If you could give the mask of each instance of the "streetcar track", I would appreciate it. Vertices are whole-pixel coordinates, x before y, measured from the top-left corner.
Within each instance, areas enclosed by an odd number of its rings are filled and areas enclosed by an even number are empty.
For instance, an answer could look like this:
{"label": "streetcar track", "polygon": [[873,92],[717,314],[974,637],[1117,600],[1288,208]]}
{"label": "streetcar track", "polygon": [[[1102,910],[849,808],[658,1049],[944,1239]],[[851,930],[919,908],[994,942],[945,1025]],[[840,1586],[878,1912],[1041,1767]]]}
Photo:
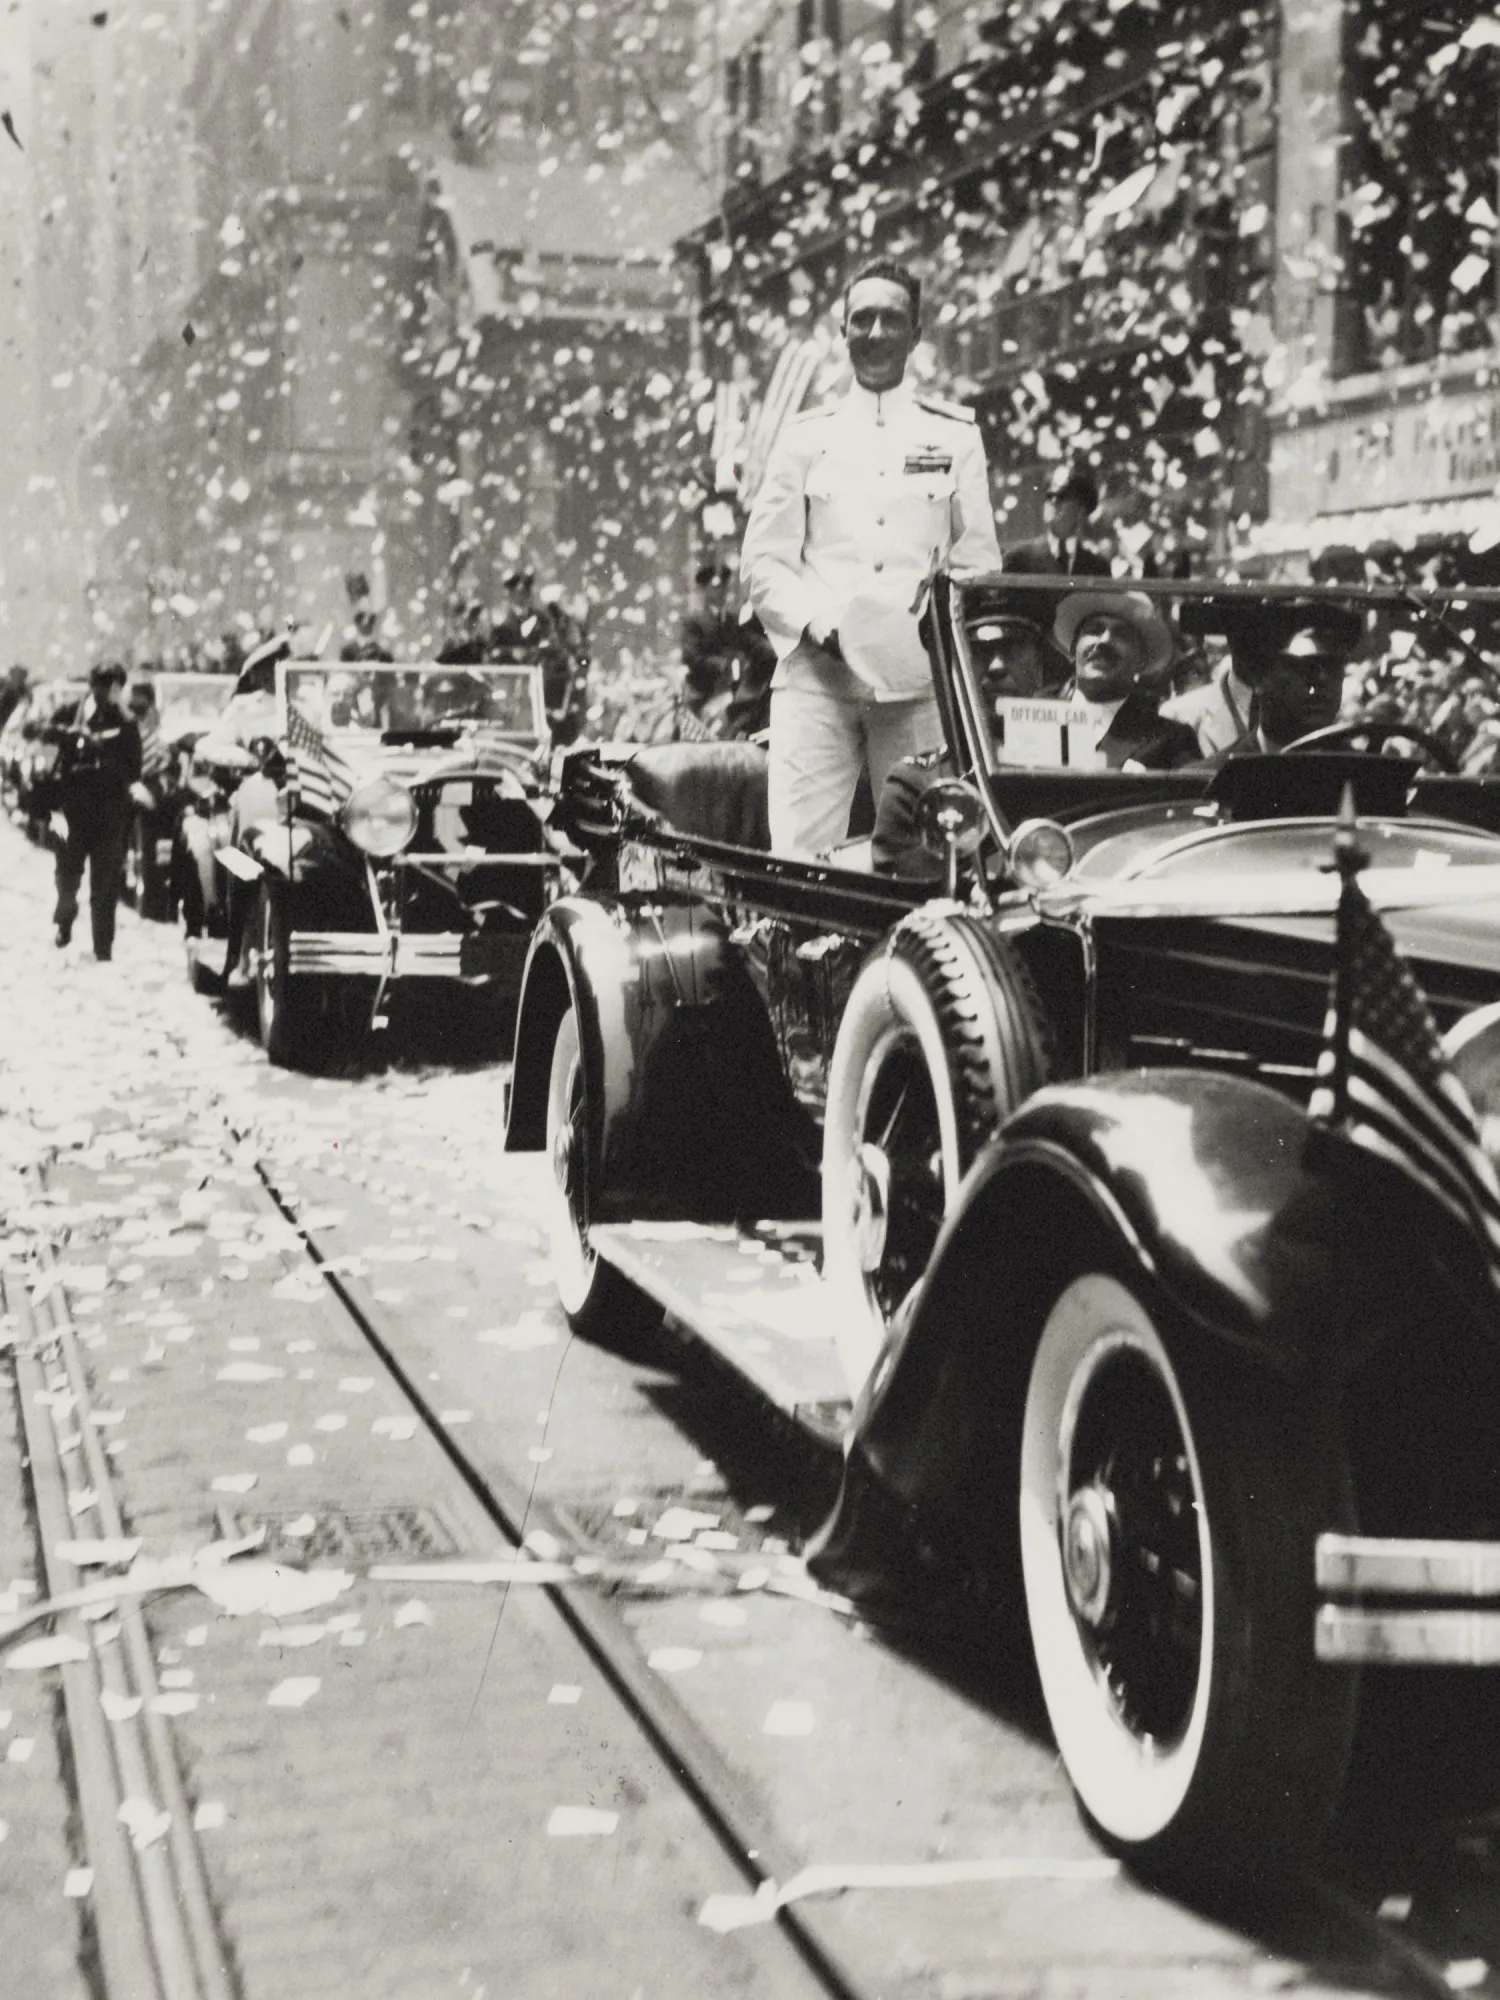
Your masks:
{"label": "streetcar track", "polygon": [[[646,1664],[627,1625],[607,1597],[570,1586],[543,1585],[552,1604],[633,1721],[650,1742],[751,1890],[790,1879],[802,1863],[784,1850],[777,1831],[696,1720]],[[379,1322],[378,1308],[361,1302],[339,1272],[331,1270],[312,1232],[301,1223],[296,1208],[280,1191],[270,1164],[258,1157],[254,1168],[271,1201],[298,1236],[328,1286],[402,1392],[430,1436],[489,1519],[519,1551],[538,1525],[565,1546],[576,1540],[576,1527],[528,1488],[497,1469],[478,1467],[455,1437]],[[779,1909],[775,1921],[831,2000],[864,2000],[864,1989],[799,1905]]]}
{"label": "streetcar track", "polygon": [[[141,1605],[123,1598],[118,1608],[120,1646],[90,1647],[88,1659],[63,1664],[64,1701],[87,1858],[97,1876],[94,1903],[100,1964],[107,1994],[165,2000],[234,2000],[200,1846],[194,1834],[169,1725],[151,1706],[160,1690]],[[43,1570],[52,1599],[77,1587],[77,1572],[57,1551],[72,1529],[69,1503],[84,1487],[70,1472],[52,1422],[42,1356],[49,1355],[61,1369],[79,1421],[80,1447],[105,1538],[124,1535],[113,1478],[92,1416],[92,1400],[75,1327],[59,1288],[35,1306],[23,1285],[6,1282],[5,1297],[30,1337],[16,1345],[16,1384],[35,1500]],[[130,1851],[119,1810],[129,1801],[158,1802],[169,1817],[164,1837]],[[107,1726],[100,1698],[107,1693],[142,1707]],[[44,1273],[54,1268],[52,1252],[44,1245],[38,1260]]]}

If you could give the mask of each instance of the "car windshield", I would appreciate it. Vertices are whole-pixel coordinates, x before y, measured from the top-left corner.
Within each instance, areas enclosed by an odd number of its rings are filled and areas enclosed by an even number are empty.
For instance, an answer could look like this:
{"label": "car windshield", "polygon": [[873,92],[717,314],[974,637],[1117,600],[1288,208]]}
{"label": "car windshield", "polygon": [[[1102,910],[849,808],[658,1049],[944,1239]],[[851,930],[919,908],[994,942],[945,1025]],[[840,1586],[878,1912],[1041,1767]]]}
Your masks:
{"label": "car windshield", "polygon": [[163,734],[169,737],[194,728],[205,728],[222,713],[235,683],[226,675],[162,673],[152,678]]}
{"label": "car windshield", "polygon": [[[1343,619],[1349,628],[1337,650],[1326,710],[1314,727],[1373,722],[1390,742],[1370,742],[1476,775],[1500,772],[1500,682],[1492,605],[1442,604],[1443,620],[1421,616],[1410,604],[1350,592],[1315,606],[1328,621]],[[1101,709],[1076,698],[1071,661],[1057,640],[1088,596],[1081,592],[988,584],[965,591],[963,624],[973,671],[972,696],[997,768],[1096,769],[1106,761],[1099,748]],[[1144,698],[1196,723],[1195,704],[1243,658],[1270,644],[1278,620],[1312,622],[1316,591],[1290,605],[1285,595],[1259,597],[1253,587],[1230,586],[1220,595],[1153,596],[1171,636],[1136,684]],[[1247,732],[1254,721],[1244,682],[1232,683]],[[1325,635],[1305,647],[1316,655],[1335,651]],[[1117,593],[1131,592],[1132,580],[1120,579]],[[1419,730],[1428,744],[1402,733]]]}
{"label": "car windshield", "polygon": [[466,723],[481,724],[509,736],[535,741],[543,733],[539,671],[526,667],[393,666],[369,662],[331,666],[291,663],[283,669],[286,702],[314,726],[327,733],[376,738],[440,731]]}

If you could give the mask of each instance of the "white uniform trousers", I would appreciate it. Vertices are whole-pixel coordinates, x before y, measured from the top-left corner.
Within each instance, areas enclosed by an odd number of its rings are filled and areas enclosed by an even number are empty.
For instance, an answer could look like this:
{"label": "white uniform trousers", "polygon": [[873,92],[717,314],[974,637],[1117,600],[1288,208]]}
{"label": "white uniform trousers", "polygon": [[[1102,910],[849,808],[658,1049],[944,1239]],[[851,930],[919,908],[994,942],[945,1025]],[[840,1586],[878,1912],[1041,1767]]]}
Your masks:
{"label": "white uniform trousers", "polygon": [[824,852],[846,838],[851,810],[861,772],[867,768],[876,801],[891,769],[904,758],[936,747],[943,739],[936,697],[929,691],[910,698],[877,700],[863,681],[833,659],[810,657],[804,644],[779,667],[771,696],[769,756],[769,821],[772,852],[808,856]]}

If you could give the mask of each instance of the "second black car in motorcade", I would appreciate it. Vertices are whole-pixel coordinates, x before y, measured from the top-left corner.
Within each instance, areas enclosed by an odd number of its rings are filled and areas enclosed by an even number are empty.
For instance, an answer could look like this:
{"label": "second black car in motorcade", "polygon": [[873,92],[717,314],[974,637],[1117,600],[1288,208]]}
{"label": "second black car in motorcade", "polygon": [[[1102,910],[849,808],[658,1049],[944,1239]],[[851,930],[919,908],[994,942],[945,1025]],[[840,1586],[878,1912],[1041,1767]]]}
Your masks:
{"label": "second black car in motorcade", "polygon": [[[255,733],[244,748],[209,735],[197,747],[203,794],[198,812],[184,818],[182,871],[194,879],[184,912],[194,983],[204,983],[210,953],[221,978],[253,993],[259,1034],[273,1062],[307,1065],[359,1049],[372,1026],[384,1026],[393,989],[415,982],[447,982],[467,989],[505,1037],[532,928],[558,886],[563,857],[548,831],[544,784],[548,746],[540,668],[533,664],[456,666],[283,661],[277,666],[273,734]],[[258,765],[230,790],[234,764]]]}
{"label": "second black car in motorcade", "polygon": [[145,765],[125,864],[125,894],[144,918],[169,922],[175,914],[174,859],[177,822],[191,795],[189,782],[193,746],[218,720],[235,685],[228,675],[165,671],[144,675],[132,688],[148,681],[154,697],[157,720],[157,755]]}
{"label": "second black car in motorcade", "polygon": [[[815,1561],[847,1589],[906,1570],[1026,1622],[1054,1734],[1083,1810],[1107,1845],[1140,1867],[1171,1872],[1287,1865],[1308,1850],[1338,1801],[1368,1679],[1417,1665],[1458,1673],[1500,1668],[1500,1311],[1494,1279],[1500,1192],[1455,1078],[1464,1079],[1493,1147],[1500,1078],[1500,787],[1349,748],[1410,729],[1350,722],[1302,755],[1228,757],[1219,770],[1078,769],[1069,702],[1018,702],[986,685],[1010,580],[960,587],[937,578],[928,625],[949,756],[915,809],[929,876],[874,874],[859,847],[816,861],[767,852],[764,758],[751,746],[719,743],[578,754],[567,763],[560,813],[591,859],[586,885],[548,909],[532,940],[518,1022],[507,1147],[544,1150],[555,1186],[554,1269],[562,1305],[576,1330],[609,1341],[664,1308],[806,1432],[844,1454],[842,1498]],[[1199,626],[1280,616],[1275,590],[1199,591]],[[1360,816],[1339,830],[1346,787]]]}

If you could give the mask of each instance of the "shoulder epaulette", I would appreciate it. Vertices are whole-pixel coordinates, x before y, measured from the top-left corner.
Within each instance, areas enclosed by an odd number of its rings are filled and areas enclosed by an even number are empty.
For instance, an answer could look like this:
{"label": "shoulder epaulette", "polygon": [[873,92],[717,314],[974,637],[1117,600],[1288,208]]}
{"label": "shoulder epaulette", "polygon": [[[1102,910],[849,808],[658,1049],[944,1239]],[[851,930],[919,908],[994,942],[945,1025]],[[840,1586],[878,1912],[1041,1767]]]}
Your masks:
{"label": "shoulder epaulette", "polygon": [[918,406],[924,410],[953,420],[973,424],[978,423],[974,410],[967,405],[926,392],[916,394],[914,399]]}

